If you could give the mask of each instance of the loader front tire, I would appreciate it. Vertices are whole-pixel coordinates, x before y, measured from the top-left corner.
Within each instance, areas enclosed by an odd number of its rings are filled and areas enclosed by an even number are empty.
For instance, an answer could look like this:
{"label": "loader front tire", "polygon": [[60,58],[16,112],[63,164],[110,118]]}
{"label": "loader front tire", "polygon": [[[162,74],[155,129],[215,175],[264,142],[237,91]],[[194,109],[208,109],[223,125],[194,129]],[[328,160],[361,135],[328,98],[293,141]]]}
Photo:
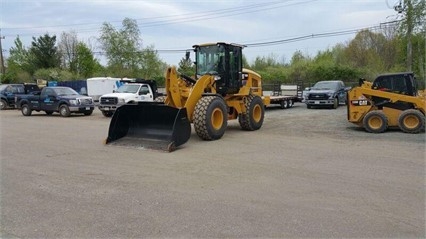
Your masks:
{"label": "loader front tire", "polygon": [[381,133],[385,131],[388,127],[388,120],[385,114],[381,111],[375,110],[376,111],[371,111],[366,114],[363,120],[363,125],[366,131],[372,133]]}
{"label": "loader front tire", "polygon": [[201,98],[197,103],[194,110],[194,114],[193,118],[194,128],[197,134],[201,139],[206,140],[216,140],[221,138],[224,134],[227,127],[227,107],[225,101],[221,97],[217,96],[207,96]]}
{"label": "loader front tire", "polygon": [[245,102],[246,112],[239,115],[238,120],[239,118],[239,123],[241,128],[244,130],[252,131],[260,129],[263,123],[264,119],[264,105],[262,99],[258,96],[252,95],[248,95],[250,96],[246,97]]}
{"label": "loader front tire", "polygon": [[408,109],[408,110],[403,111],[400,115],[398,119],[398,125],[401,130],[406,133],[414,133],[412,134],[418,133],[424,128],[425,124],[425,117],[422,113],[417,110],[412,109]]}

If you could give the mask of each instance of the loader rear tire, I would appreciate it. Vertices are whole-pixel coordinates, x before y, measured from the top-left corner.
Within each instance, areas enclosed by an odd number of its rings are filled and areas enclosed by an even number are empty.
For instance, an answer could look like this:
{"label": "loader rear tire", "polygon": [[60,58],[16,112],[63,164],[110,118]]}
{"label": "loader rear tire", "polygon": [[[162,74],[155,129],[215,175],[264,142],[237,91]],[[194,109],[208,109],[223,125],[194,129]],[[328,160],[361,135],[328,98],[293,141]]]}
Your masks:
{"label": "loader rear tire", "polygon": [[221,97],[215,96],[207,96],[201,98],[197,103],[194,110],[194,114],[193,118],[194,128],[197,134],[201,139],[206,140],[216,140],[221,138],[224,134],[227,127],[227,107],[225,101]]}
{"label": "loader rear tire", "polygon": [[406,133],[414,133],[412,134],[418,133],[424,128],[425,124],[425,117],[422,113],[417,110],[413,109],[410,109],[403,111],[400,115],[398,119],[398,125],[401,130]]}
{"label": "loader rear tire", "polygon": [[368,112],[365,116],[363,120],[363,125],[366,131],[370,132],[371,133],[381,133],[385,131],[388,127],[388,120],[385,114],[381,111],[376,110],[374,111]]}
{"label": "loader rear tire", "polygon": [[249,95],[246,99],[245,102],[245,106],[248,112],[240,114],[238,118],[239,120],[240,127],[244,130],[252,131],[260,129],[263,123],[264,119],[264,105],[262,99],[258,96],[253,95]]}

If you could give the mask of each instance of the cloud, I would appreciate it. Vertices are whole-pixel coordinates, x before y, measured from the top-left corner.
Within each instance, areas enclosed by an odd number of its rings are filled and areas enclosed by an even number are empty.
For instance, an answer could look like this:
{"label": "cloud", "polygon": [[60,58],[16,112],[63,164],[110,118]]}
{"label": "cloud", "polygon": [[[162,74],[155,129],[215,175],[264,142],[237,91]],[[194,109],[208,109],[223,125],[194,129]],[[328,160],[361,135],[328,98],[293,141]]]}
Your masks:
{"label": "cloud", "polygon": [[[6,57],[15,38],[18,34],[26,46],[30,45],[33,36],[37,37],[47,32],[58,36],[63,32],[76,31],[80,39],[93,42],[98,36],[102,23],[107,22],[119,29],[124,18],[136,19],[141,32],[144,46],[154,45],[156,49],[187,49],[196,44],[207,42],[225,41],[244,44],[285,39],[299,36],[378,25],[396,12],[386,5],[385,1],[380,0],[354,0],[350,1],[324,0],[221,0],[217,1],[209,0],[200,1],[192,0],[160,0],[156,1],[128,0],[94,0],[90,1],[76,0],[69,0],[9,1],[1,2],[0,15],[1,34],[6,37],[2,42]],[[317,39],[311,39],[266,47],[246,48],[244,51],[249,61],[258,56],[267,56],[275,53],[280,58],[290,59],[293,53],[298,50],[311,54],[331,47],[338,43],[343,43],[351,39],[352,35],[346,35]],[[160,52],[160,57],[170,64],[177,64],[185,53]]]}

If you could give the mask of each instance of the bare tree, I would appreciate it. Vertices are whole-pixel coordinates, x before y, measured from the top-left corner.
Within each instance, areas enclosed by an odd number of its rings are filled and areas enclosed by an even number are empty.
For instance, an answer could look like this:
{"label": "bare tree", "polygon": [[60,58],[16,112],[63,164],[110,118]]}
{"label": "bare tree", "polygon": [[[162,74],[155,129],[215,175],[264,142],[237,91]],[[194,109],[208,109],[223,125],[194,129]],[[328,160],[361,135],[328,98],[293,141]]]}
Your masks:
{"label": "bare tree", "polygon": [[63,32],[60,37],[60,42],[59,40],[58,48],[61,60],[61,67],[69,70],[72,72],[76,72],[77,68],[76,64],[77,54],[76,56],[78,42],[77,35],[75,31],[70,31],[72,32]]}

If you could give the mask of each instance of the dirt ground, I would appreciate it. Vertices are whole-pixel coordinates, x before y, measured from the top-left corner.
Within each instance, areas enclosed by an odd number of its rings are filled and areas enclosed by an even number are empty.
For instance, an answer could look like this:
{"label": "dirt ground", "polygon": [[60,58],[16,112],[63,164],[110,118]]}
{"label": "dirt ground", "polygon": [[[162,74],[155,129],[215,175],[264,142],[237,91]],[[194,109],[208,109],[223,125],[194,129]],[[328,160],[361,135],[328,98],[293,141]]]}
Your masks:
{"label": "dirt ground", "polygon": [[264,124],[260,130],[252,132],[241,131],[237,122],[230,122],[223,139],[211,142],[201,141],[194,132],[188,142],[172,153],[104,145],[103,140],[107,137],[110,118],[104,118],[98,109],[90,116],[74,116],[64,119],[57,114],[50,116],[38,112],[26,118],[17,110],[0,111],[1,149],[1,238],[244,238],[354,238],[425,238],[425,134],[406,134],[394,129],[382,134],[371,134],[346,121],[346,107],[342,106],[336,110],[324,109],[307,109],[303,103],[297,103],[294,108],[283,110],[276,108],[267,108]]}

